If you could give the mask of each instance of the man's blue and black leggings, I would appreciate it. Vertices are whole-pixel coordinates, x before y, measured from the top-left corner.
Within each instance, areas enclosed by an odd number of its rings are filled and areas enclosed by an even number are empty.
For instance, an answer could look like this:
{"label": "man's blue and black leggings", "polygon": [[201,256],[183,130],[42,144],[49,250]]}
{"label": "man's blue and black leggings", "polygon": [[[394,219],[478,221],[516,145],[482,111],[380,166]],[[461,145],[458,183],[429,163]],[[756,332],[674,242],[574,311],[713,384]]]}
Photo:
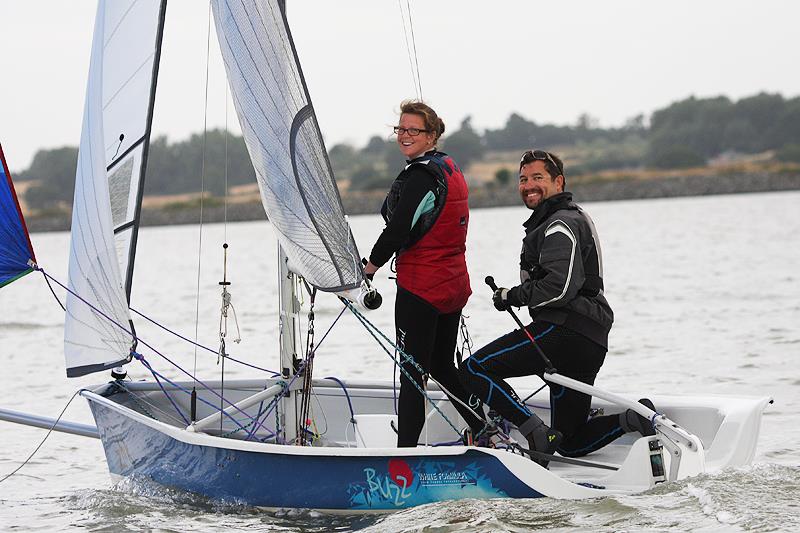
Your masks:
{"label": "man's blue and black leggings", "polygon": [[[477,351],[461,365],[459,376],[466,389],[514,425],[519,426],[531,416],[532,412],[505,380],[507,378],[534,375],[542,376],[545,369],[544,361],[523,331],[518,329],[499,338]],[[617,414],[590,418],[591,396],[555,384],[550,384],[551,427],[560,431],[565,437],[557,451],[563,456],[578,457],[600,448],[624,434]],[[537,320],[526,327],[560,374],[592,385],[605,357],[606,348],[567,328]]]}

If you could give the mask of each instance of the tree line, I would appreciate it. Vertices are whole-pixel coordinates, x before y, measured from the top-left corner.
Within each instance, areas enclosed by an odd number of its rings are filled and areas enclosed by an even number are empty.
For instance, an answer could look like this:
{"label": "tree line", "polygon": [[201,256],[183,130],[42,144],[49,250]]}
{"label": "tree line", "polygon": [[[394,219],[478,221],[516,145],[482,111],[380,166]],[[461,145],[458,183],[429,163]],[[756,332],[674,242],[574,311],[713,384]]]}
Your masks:
{"label": "tree line", "polygon": [[[532,147],[561,150],[580,148],[582,156],[568,161],[571,176],[609,169],[642,168],[669,169],[703,165],[710,159],[726,153],[753,154],[773,150],[777,160],[800,162],[800,97],[786,99],[779,94],[761,93],[735,101],[722,97],[684,99],[654,112],[648,121],[643,114],[633,117],[617,128],[601,128],[589,114],[582,114],[574,125],[539,124],[516,113],[511,114],[502,128],[480,132],[472,126],[471,117],[464,119],[457,129],[443,138],[439,145],[465,169],[491,152],[521,152]],[[212,129],[206,135],[196,134],[185,140],[171,143],[163,136],[153,140],[150,147],[145,194],[156,195],[198,192],[202,173],[206,176],[205,189],[215,195],[224,195],[226,175],[228,186],[253,183],[255,174],[242,137]],[[340,185],[353,190],[385,189],[405,163],[398,149],[393,136],[375,135],[360,149],[344,143],[329,148],[329,158]],[[71,203],[78,148],[64,147],[37,151],[29,168],[14,175],[17,180],[37,180],[26,190],[25,199],[33,208],[46,209]],[[510,171],[506,171],[499,179],[511,179]],[[203,162],[203,145],[207,156]]]}

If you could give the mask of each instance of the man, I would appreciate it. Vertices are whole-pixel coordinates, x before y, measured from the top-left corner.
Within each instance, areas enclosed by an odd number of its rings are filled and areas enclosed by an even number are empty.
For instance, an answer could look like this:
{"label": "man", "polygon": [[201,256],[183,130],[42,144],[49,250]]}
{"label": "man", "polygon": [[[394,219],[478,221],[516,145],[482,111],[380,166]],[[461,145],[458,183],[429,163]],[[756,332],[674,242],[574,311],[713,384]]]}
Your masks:
{"label": "man", "polygon": [[[603,293],[602,262],[598,238],[592,220],[572,199],[572,194],[564,191],[565,181],[562,161],[555,154],[533,149],[522,154],[519,173],[519,192],[524,204],[534,212],[524,224],[525,232],[520,259],[520,284],[509,289],[501,287],[494,292],[493,303],[498,310],[527,306],[533,321],[525,327],[558,373],[592,385],[605,357],[613,313]],[[523,403],[504,378],[536,374],[540,376],[547,370],[545,361],[524,330],[519,329],[502,336],[476,352],[462,364],[459,374],[466,388],[517,427],[528,442],[529,449],[549,454],[558,451],[562,456],[579,457],[596,450],[629,431],[638,431],[645,436],[654,434],[651,422],[630,410],[618,415],[599,416],[589,419],[591,396],[550,383],[551,424],[550,428]],[[650,400],[639,400],[651,408]],[[548,460],[538,459],[546,468]]]}

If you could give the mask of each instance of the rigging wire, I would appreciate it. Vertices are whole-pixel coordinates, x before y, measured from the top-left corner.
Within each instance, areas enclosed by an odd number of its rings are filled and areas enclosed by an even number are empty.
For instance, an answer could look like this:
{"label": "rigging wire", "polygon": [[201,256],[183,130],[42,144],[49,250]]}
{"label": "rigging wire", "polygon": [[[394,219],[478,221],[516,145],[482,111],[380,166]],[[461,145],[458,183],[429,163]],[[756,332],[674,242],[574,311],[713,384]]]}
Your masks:
{"label": "rigging wire", "polygon": [[228,165],[229,161],[228,148],[229,137],[228,120],[229,109],[228,108],[228,84],[226,81],[225,86],[225,145],[224,168],[224,202],[223,206],[224,222],[224,229],[223,242],[227,243],[228,203],[229,190],[228,175]]}
{"label": "rigging wire", "polygon": [[418,56],[416,48],[416,43],[413,25],[413,22],[409,0],[406,0],[408,16],[409,24],[411,32],[414,59],[416,68],[417,76],[417,81],[419,89],[419,99],[422,100],[423,96],[419,66]]}
{"label": "rigging wire", "polygon": [[[402,0],[398,0],[398,5],[400,10],[401,20],[403,31],[412,78],[412,82],[418,99],[422,100],[423,96],[419,68],[413,25],[409,1],[406,0],[407,15],[404,11]],[[411,35],[411,40],[409,43],[409,32]],[[408,20],[408,24],[406,24],[406,17]]]}
{"label": "rigging wire", "polygon": [[[205,191],[205,167],[207,132],[208,98],[210,51],[212,6],[209,1],[208,13],[207,34],[206,67],[205,82],[203,133],[201,171],[200,181],[201,185],[199,208],[198,260],[197,265],[196,300],[195,327],[195,343],[197,343],[199,336],[200,279],[201,275],[202,251],[203,219],[203,211]],[[192,375],[194,382],[192,390],[192,421],[194,421],[196,399],[197,351],[197,347],[195,344],[194,353],[194,365]]]}

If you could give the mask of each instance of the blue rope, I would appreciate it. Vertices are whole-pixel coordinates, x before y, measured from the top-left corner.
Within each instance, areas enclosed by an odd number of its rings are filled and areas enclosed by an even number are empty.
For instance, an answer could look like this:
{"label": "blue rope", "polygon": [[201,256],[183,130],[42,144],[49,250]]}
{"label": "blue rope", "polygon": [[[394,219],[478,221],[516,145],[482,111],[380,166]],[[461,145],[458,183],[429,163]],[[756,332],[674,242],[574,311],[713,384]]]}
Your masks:
{"label": "blue rope", "polygon": [[[148,362],[146,366],[157,380],[160,376],[160,378],[184,393],[191,396],[191,391],[182,387],[165,376],[152,369]],[[220,411],[224,415],[226,416],[237,425],[240,429],[244,429],[240,422],[231,415],[224,411]],[[215,411],[219,411],[218,407],[210,402],[199,397],[198,400],[210,407]],[[245,416],[245,418],[252,420],[252,417],[237,408],[237,410]],[[143,356],[139,355],[142,361],[144,360]]]}
{"label": "blue rope", "polygon": [[[252,429],[249,430],[244,440],[249,440],[254,437],[255,434],[258,429],[257,421],[261,419],[262,416],[267,416],[268,412],[265,414],[266,411],[270,409],[272,405],[280,396],[276,395],[265,407],[263,401],[260,403],[258,412],[255,417],[253,422]],[[266,438],[270,436],[276,435],[277,429],[276,427],[276,432],[272,432],[268,430],[266,430],[268,434]]]}
{"label": "blue rope", "polygon": [[346,397],[351,415],[351,423],[355,424],[354,414],[354,410],[352,404],[348,391],[344,383],[340,379],[330,376],[323,379],[332,380],[339,384],[343,391]]}
{"label": "blue rope", "polygon": [[281,381],[280,384],[284,384],[284,392],[275,395],[265,409],[259,412],[255,419],[256,423],[248,433],[245,440],[249,440],[254,437],[260,427],[269,433],[269,430],[263,426],[263,424],[277,405],[278,400],[284,393],[287,388],[290,387],[294,380],[293,378],[288,385]]}
{"label": "blue rope", "polygon": [[135,352],[131,352],[134,358],[140,361],[151,373],[154,377],[161,390],[168,399],[183,420],[186,425],[188,426],[190,422],[184,415],[180,409],[174,401],[171,396],[164,388],[156,372],[152,368],[150,364],[144,358],[141,354]]}

